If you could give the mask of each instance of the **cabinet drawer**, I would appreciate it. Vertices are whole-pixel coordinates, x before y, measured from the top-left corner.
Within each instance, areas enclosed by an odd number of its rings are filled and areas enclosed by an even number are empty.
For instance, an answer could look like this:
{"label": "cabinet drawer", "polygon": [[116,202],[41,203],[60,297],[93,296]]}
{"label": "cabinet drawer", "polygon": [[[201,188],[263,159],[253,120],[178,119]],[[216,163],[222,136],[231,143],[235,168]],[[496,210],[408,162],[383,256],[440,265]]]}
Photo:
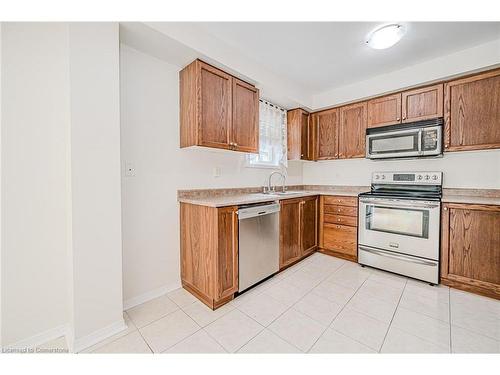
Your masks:
{"label": "cabinet drawer", "polygon": [[346,216],[350,216],[357,217],[357,207],[342,206],[325,204],[323,210],[325,215],[326,214],[341,215]]}
{"label": "cabinet drawer", "polygon": [[353,216],[333,215],[329,214],[325,214],[324,217],[324,221],[325,223],[338,224],[350,226],[357,226],[357,217]]}
{"label": "cabinet drawer", "polygon": [[323,229],[323,246],[325,249],[332,250],[343,253],[355,256],[357,253],[357,228],[349,226],[328,224],[324,224]]}
{"label": "cabinet drawer", "polygon": [[357,201],[358,201],[357,197],[336,196],[325,196],[324,199],[324,204],[330,204],[346,206],[357,206]]}

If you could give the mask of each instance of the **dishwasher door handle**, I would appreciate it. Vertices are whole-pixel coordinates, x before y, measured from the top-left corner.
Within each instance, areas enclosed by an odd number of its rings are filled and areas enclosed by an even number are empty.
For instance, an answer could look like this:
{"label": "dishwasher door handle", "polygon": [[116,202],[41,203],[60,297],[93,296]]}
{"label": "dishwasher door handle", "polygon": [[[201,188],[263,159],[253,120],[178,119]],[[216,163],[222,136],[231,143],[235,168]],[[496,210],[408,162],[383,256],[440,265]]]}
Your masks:
{"label": "dishwasher door handle", "polygon": [[258,205],[254,207],[246,207],[238,210],[238,216],[239,220],[242,220],[260,216],[263,216],[279,212],[280,210],[280,206],[277,202],[273,204],[265,205]]}

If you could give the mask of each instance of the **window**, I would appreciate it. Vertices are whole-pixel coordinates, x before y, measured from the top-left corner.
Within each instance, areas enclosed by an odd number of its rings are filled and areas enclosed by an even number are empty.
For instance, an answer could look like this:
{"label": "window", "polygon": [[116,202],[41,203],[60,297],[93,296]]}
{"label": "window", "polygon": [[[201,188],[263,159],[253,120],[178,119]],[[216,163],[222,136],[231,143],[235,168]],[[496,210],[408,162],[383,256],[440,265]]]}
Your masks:
{"label": "window", "polygon": [[247,154],[247,166],[261,168],[278,168],[287,166],[287,146],[286,142],[287,136],[286,132],[287,126],[287,115],[286,110],[280,108],[268,102],[261,99],[259,103],[259,154]]}

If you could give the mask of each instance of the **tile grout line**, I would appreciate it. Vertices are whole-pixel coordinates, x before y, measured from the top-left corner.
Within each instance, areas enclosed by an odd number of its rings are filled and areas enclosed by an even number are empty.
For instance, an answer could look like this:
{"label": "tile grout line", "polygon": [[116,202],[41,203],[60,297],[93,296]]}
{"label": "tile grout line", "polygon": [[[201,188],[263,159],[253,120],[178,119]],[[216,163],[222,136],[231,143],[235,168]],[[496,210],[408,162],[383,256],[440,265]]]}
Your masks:
{"label": "tile grout line", "polygon": [[[133,322],[130,318],[130,315],[129,317],[130,322],[135,328],[133,331],[126,334],[122,336],[114,338],[114,339],[106,343],[99,346],[90,352],[86,353],[82,351],[78,352],[77,354],[88,354],[93,353],[103,347],[115,342],[120,339],[129,335],[137,330],[138,331],[139,331],[138,327]],[[86,350],[101,343],[107,339],[104,339],[82,350],[85,350]],[[123,313],[129,315],[124,310]],[[119,334],[120,332],[116,333]]]}
{"label": "tile grout line", "polygon": [[448,352],[453,353],[452,338],[452,327],[451,308],[451,288],[448,288],[448,298],[449,316],[449,330],[450,350],[450,351]]}
{"label": "tile grout line", "polygon": [[390,321],[382,343],[378,351],[378,353],[381,353],[381,351],[385,343],[388,333],[391,328],[393,320],[396,314],[400,304],[401,300],[406,289],[406,287],[408,283],[408,279],[406,279],[405,285],[398,300],[398,302],[392,316]]}
{"label": "tile grout line", "polygon": [[[307,296],[312,290],[329,277],[336,272],[342,268],[346,264],[344,263],[322,279],[319,280],[318,283],[313,286],[305,295],[301,297],[284,311],[274,319],[266,326],[264,326],[264,329],[268,329],[272,324],[282,316],[293,308],[293,306],[299,302]],[[308,351],[305,352],[303,351],[295,345],[291,343],[274,331],[269,330],[274,334],[303,353],[307,353]],[[261,324],[244,312],[237,307],[234,307],[250,318],[259,324]],[[245,345],[258,335],[258,334],[237,349],[239,350]],[[295,274],[295,272],[290,275],[286,277],[279,281],[280,282],[284,281],[287,278]],[[320,324],[319,322],[305,314],[302,314],[309,318]],[[323,331],[319,337],[323,334]],[[296,272],[300,270],[299,268]],[[261,330],[259,334],[263,331]],[[307,264],[302,267],[306,266]]]}
{"label": "tile grout line", "polygon": [[[351,296],[340,310],[335,316],[331,322],[316,340],[306,353],[309,353],[310,351],[319,340],[329,328],[330,328],[336,332],[342,333],[338,331],[331,327],[336,318],[338,317],[348,304],[351,300],[358,292],[368,279],[371,276],[368,276],[359,286],[355,291],[352,296]],[[365,346],[368,346],[364,344],[355,339],[345,335],[343,335]],[[339,269],[341,268],[343,267],[339,267]]]}

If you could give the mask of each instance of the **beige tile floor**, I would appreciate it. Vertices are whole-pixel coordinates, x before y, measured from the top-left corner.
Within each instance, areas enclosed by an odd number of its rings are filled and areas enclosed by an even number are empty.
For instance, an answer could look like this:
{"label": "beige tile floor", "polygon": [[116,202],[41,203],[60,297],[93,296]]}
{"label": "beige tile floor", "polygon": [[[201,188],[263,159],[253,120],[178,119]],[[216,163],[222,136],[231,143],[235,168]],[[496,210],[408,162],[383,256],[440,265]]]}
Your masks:
{"label": "beige tile floor", "polygon": [[177,353],[225,353],[229,352],[250,353],[431,353],[500,353],[500,301],[487,298],[441,286],[432,287],[425,283],[373,269],[363,268],[354,263],[317,253],[238,297],[233,301],[215,311],[209,309],[185,290],[180,289],[126,311],[127,330],[85,350],[96,353],[135,353],[154,352]]}

